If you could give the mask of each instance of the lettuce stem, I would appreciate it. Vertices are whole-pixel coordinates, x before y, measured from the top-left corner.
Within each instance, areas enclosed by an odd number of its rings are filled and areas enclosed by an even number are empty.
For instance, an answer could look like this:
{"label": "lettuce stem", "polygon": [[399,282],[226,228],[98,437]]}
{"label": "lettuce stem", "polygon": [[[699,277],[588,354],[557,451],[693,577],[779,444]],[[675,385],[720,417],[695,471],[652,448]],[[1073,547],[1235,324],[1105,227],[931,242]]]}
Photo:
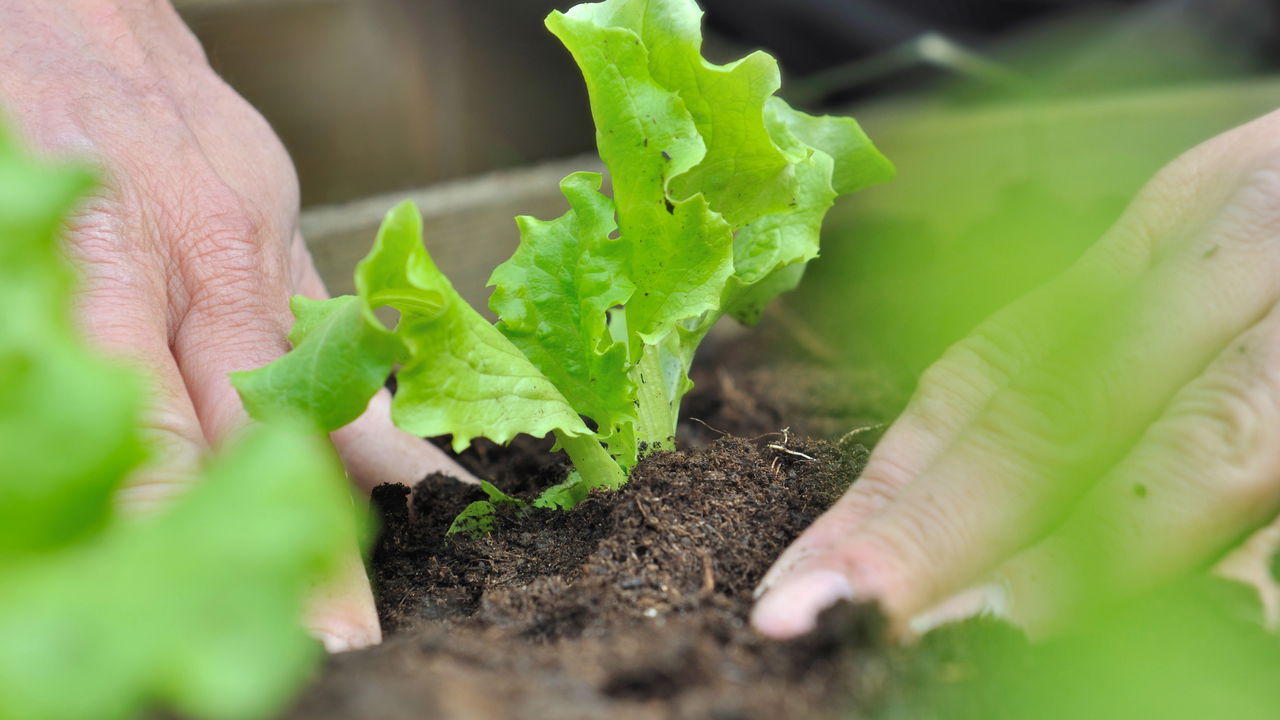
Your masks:
{"label": "lettuce stem", "polygon": [[590,488],[602,487],[609,489],[617,489],[626,482],[626,476],[619,464],[614,460],[594,435],[570,436],[557,429],[555,435],[560,446],[568,455],[577,471]]}
{"label": "lettuce stem", "polygon": [[676,427],[677,412],[662,364],[662,350],[659,346],[645,344],[640,359],[631,373],[636,385],[637,424],[635,437],[646,445],[646,453],[673,447]]}

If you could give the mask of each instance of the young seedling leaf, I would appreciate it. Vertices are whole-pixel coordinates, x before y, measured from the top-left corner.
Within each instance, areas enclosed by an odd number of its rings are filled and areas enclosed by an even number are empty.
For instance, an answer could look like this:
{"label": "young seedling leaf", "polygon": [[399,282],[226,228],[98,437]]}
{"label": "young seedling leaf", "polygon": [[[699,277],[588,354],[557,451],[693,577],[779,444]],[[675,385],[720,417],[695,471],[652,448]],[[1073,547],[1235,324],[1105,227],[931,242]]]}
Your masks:
{"label": "young seedling leaf", "polygon": [[559,509],[566,510],[571,509],[588,496],[591,487],[584,481],[579,473],[575,471],[569,474],[565,481],[544,489],[532,503],[534,507],[549,509]]}
{"label": "young seedling leaf", "polygon": [[279,413],[314,423],[323,431],[332,431],[350,423],[362,413],[373,395],[383,386],[395,362],[406,353],[398,337],[370,319],[370,315],[357,296],[344,296],[323,301],[297,296],[290,302],[296,321],[289,338],[295,349],[274,363],[252,371],[232,373],[232,380],[252,418],[263,419]]}
{"label": "young seedling leaf", "polygon": [[496,511],[499,506],[525,507],[525,502],[508,495],[488,481],[481,481],[481,488],[489,499],[470,503],[454,520],[446,532],[447,537],[459,533],[471,536],[489,534],[494,528]]}
{"label": "young seedling leaf", "polygon": [[470,503],[464,510],[455,517],[446,532],[446,536],[452,536],[460,533],[467,536],[479,536],[491,533],[494,527],[496,509],[490,501],[482,500]]}
{"label": "young seedling leaf", "polygon": [[554,430],[572,437],[592,434],[560,392],[517,347],[462,299],[431,259],[422,242],[421,216],[411,203],[403,203],[388,214],[371,254],[357,266],[356,279],[360,295],[372,309],[387,303],[402,313],[395,333],[407,350],[405,363],[397,375],[398,387],[392,406],[392,418],[399,427],[422,436],[452,435],[454,450],[463,451],[474,437],[485,437],[503,444],[520,432],[541,437]]}

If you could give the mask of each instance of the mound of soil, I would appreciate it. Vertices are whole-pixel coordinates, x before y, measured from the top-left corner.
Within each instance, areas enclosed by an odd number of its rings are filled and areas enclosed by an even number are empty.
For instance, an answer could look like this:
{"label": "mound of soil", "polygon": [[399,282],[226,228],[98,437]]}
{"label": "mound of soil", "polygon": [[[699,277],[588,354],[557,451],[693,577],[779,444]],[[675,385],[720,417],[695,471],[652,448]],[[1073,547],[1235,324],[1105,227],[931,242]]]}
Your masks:
{"label": "mound of soil", "polygon": [[391,638],[379,649],[335,658],[323,682],[298,705],[295,718],[744,718],[819,717],[874,698],[887,670],[879,614],[869,607],[846,607],[825,617],[821,631],[795,644],[766,641],[746,626],[753,588],[779,552],[844,490],[866,459],[866,448],[774,436],[754,441],[724,438],[699,451],[658,453],[644,459],[622,491],[594,495],[570,512],[537,511],[501,517],[499,531],[482,538],[443,537],[450,520],[469,502],[484,496],[445,477],[429,477],[411,496],[404,486],[379,487],[373,498],[386,528],[373,556],[380,614]]}

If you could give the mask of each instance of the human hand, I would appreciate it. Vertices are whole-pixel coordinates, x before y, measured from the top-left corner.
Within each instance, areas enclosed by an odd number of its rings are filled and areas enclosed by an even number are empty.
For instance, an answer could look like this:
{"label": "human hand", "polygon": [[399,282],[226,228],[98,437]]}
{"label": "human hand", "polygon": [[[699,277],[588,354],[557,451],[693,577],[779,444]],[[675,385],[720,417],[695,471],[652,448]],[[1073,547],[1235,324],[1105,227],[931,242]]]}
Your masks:
{"label": "human hand", "polygon": [[[49,153],[96,163],[105,183],[69,224],[68,252],[83,274],[77,308],[86,332],[101,348],[139,364],[149,373],[154,392],[146,423],[156,460],[121,493],[124,509],[139,512],[163,503],[190,482],[205,454],[248,423],[227,373],[264,365],[288,350],[289,298],[295,292],[321,299],[326,294],[297,228],[299,190],[291,161],[267,123],[211,70],[201,48],[167,2],[147,0],[76,0],[42,3],[0,1],[0,101],[34,143]],[[377,396],[363,417],[332,435],[352,479],[365,488],[384,482],[413,483],[434,469],[470,477],[430,444],[396,430],[389,422],[389,396]],[[318,589],[309,623],[331,651],[377,643],[380,633],[366,576],[354,548],[343,580],[332,588]]]}
{"label": "human hand", "polygon": [[[752,623],[774,637],[793,637],[812,628],[818,612],[841,599],[878,600],[901,632],[921,632],[944,621],[984,611],[1002,615],[1036,635],[1051,632],[1071,616],[1209,565],[1280,511],[1280,159],[1280,111],[1213,139],[1181,157],[1154,178],[1105,237],[1059,278],[990,318],[926,372],[911,403],[878,445],[860,480],[782,555],[761,583]],[[1219,567],[1230,577],[1261,583],[1280,528],[1260,534]],[[1276,593],[1263,596],[1274,620]]]}

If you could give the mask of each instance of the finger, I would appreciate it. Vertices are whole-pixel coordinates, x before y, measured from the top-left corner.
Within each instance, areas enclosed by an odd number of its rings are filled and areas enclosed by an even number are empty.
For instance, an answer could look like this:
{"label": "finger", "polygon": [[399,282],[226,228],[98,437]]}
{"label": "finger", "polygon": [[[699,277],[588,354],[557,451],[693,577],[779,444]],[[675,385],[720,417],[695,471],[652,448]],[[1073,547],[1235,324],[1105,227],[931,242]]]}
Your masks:
{"label": "finger", "polygon": [[381,630],[369,581],[361,558],[352,546],[342,559],[340,569],[325,585],[315,588],[309,595],[306,622],[307,630],[323,643],[329,653],[346,652],[376,645],[381,642]]}
{"label": "finger", "polygon": [[[905,488],[852,538],[794,562],[788,576],[811,572],[844,579],[817,594],[793,589],[762,600],[755,614],[760,629],[783,633],[806,625],[821,607],[848,592],[879,599],[897,616],[913,614],[978,577],[994,563],[1023,546],[1067,508],[1094,473],[1121,452],[1140,429],[1155,416],[1172,391],[1194,377],[1212,352],[1254,321],[1276,300],[1270,269],[1275,266],[1276,243],[1269,242],[1273,222],[1280,220],[1271,176],[1262,173],[1239,191],[1228,208],[1201,234],[1188,235],[1174,251],[1166,250],[1133,290],[1124,294],[1124,311],[1098,319],[1099,329],[1056,347],[1050,358],[1016,376],[917,480]],[[1168,318],[1182,319],[1180,328]],[[1143,362],[1154,355],[1160,362]]]}
{"label": "finger", "polygon": [[[1008,384],[1010,378],[1043,361],[1050,354],[1059,335],[1070,331],[1110,302],[1146,268],[1151,248],[1142,209],[1148,204],[1140,199],[1104,238],[1058,279],[997,313],[947,353],[925,373],[911,402],[878,444],[862,474],[843,497],[807,529],[775,562],[755,589],[760,600],[785,578],[793,576],[855,534],[867,520],[892,502],[902,487],[922,472],[980,412],[994,393]],[[818,611],[853,592],[840,570],[825,571],[815,565],[814,576],[792,585],[755,608],[752,621],[759,630],[771,636],[790,637],[810,631]]]}
{"label": "finger", "polygon": [[1277,564],[1280,560],[1280,516],[1272,523],[1253,533],[1246,542],[1234,550],[1215,566],[1214,573],[1220,577],[1249,585],[1257,591],[1259,600],[1262,606],[1264,625],[1273,631],[1280,627],[1280,568]]}
{"label": "finger", "polygon": [[[398,428],[390,421],[391,394],[383,389],[377,393],[361,416],[346,426],[332,433],[331,437],[353,482],[367,492],[384,483],[403,484],[412,487],[430,473],[441,472],[471,484],[478,484],[479,480],[436,446]],[[297,292],[315,300],[327,299],[329,295],[300,234],[296,234],[291,247],[291,264],[294,270],[294,281]]]}
{"label": "finger", "polygon": [[[1170,164],[1146,185],[1106,235],[1058,279],[993,315],[927,370],[907,408],[880,441],[856,484],[779,558],[756,589],[759,597],[805,557],[822,553],[854,531],[897,496],[898,489],[922,472],[1011,378],[1049,357],[1058,342],[1109,305],[1149,264],[1153,255],[1191,228],[1200,228],[1211,220],[1210,212],[1226,203],[1239,167],[1222,167],[1221,157],[1253,157],[1251,152],[1231,152],[1233,144],[1252,139],[1257,132],[1269,137],[1279,112],[1207,142]],[[1253,140],[1251,148],[1266,146]]]}
{"label": "finger", "polygon": [[1148,255],[1148,244],[1132,219],[1119,223],[1107,237],[1056,280],[985,320],[971,335],[948,350],[943,357],[926,371],[912,400],[877,445],[864,471],[846,494],[783,553],[757,587],[759,596],[803,558],[826,551],[847,537],[894,498],[902,486],[921,473],[1012,377],[1047,358],[1060,336],[1093,317],[1142,271]]}
{"label": "finger", "polygon": [[257,368],[276,360],[288,350],[287,334],[291,321],[288,304],[291,287],[286,246],[269,236],[277,231],[270,222],[255,220],[251,210],[236,197],[220,199],[201,198],[199,218],[190,221],[189,237],[175,238],[171,244],[184,254],[178,271],[187,296],[185,311],[175,329],[172,350],[209,444],[217,447],[248,424],[248,417],[229,377],[230,372]]}
{"label": "finger", "polygon": [[[1210,563],[1246,535],[1280,513],[1280,401],[1280,311],[1275,310],[1256,326],[1231,343],[1203,374],[1176,394],[1161,418],[1149,428],[1135,448],[1100,481],[1058,531],[1004,565],[996,574],[1008,596],[1007,609],[1012,619],[1037,636],[1053,632],[1072,617],[1117,598],[1146,591]],[[1263,546],[1274,545],[1274,532],[1261,534],[1226,568],[1257,584],[1265,566],[1258,556]]]}
{"label": "finger", "polygon": [[[140,283],[121,284],[92,278],[78,298],[82,307],[79,313],[91,342],[107,352],[144,368],[150,382],[150,402],[145,412],[143,432],[153,456],[119,494],[119,502],[127,514],[144,514],[161,510],[190,485],[207,450],[202,430],[180,374],[168,348],[163,320],[153,316],[157,303],[139,298]],[[372,594],[358,554],[352,546],[340,574],[313,595],[307,621],[311,631],[332,653],[377,644],[381,637]]]}
{"label": "finger", "polygon": [[77,295],[78,317],[87,340],[105,353],[141,368],[145,374],[147,397],[142,417],[142,434],[150,455],[148,461],[131,476],[118,495],[121,508],[129,513],[145,513],[159,509],[184,490],[195,473],[207,448],[200,425],[168,346],[167,322],[158,309],[164,306],[154,298],[156,290],[145,278],[139,277],[123,264],[81,262],[82,288]]}
{"label": "finger", "polygon": [[[907,636],[918,638],[941,626],[979,616],[994,617],[1018,625],[1035,638],[1050,635],[1074,618],[1078,617],[1092,604],[1097,605],[1103,598],[1085,598],[1066,589],[1081,582],[1077,574],[1065,571],[1051,544],[1042,544],[1022,553],[996,572],[987,582],[964,590],[911,619],[907,627]],[[1280,579],[1276,569],[1277,555],[1280,551],[1280,516],[1253,534],[1214,566],[1213,574],[1249,586],[1257,592],[1265,628],[1275,630],[1280,622]],[[1077,560],[1074,565],[1078,569],[1083,565]]]}
{"label": "finger", "polygon": [[421,438],[396,428],[390,421],[391,395],[383,389],[372,399],[365,411],[358,419],[331,434],[333,441],[352,480],[366,492],[383,483],[403,484],[412,487],[432,472],[442,472],[466,483],[479,484],[480,480],[464,469],[437,447]]}
{"label": "finger", "polygon": [[[228,377],[232,371],[259,368],[287,352],[286,334],[291,322],[287,301],[292,287],[287,257],[282,261],[262,250],[257,238],[238,234],[258,232],[259,228],[234,226],[217,228],[203,239],[209,247],[186,269],[191,301],[174,339],[174,354],[207,438],[213,446],[227,440],[250,422]],[[352,547],[343,571],[322,588],[318,588],[307,613],[309,627],[333,652],[363,647],[378,642],[381,636],[371,591],[356,549]]]}

